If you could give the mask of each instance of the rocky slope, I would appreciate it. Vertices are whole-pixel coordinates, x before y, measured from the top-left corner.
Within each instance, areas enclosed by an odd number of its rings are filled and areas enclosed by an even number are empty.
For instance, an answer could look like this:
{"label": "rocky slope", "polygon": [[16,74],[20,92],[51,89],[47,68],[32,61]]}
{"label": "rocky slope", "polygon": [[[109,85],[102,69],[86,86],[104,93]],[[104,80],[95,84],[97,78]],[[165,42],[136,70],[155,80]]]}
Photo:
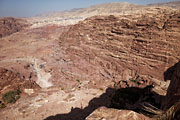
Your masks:
{"label": "rocky slope", "polygon": [[1,68],[0,69],[0,95],[1,95],[6,92],[12,90],[16,90],[18,89],[22,91],[23,93],[24,89],[35,89],[40,87],[33,81],[27,80],[25,80],[23,76],[16,72],[9,70]]}
{"label": "rocky slope", "polygon": [[60,43],[59,43],[61,52],[64,52],[64,59],[70,63],[72,63],[72,67],[67,69],[66,71],[70,71],[72,75],[77,75],[81,74],[81,79],[87,79],[94,85],[100,86],[102,83],[119,81],[120,80],[125,80],[130,81],[138,79],[143,79],[145,84],[149,84],[153,81],[160,85],[161,84],[156,81],[163,80],[163,74],[166,69],[176,63],[180,58],[179,51],[180,53],[179,44],[180,33],[179,35],[180,28],[180,24],[179,19],[180,12],[167,9],[159,9],[152,9],[143,14],[132,15],[122,16],[98,16],[87,19],[71,27],[67,32],[63,33],[60,37]]}
{"label": "rocky slope", "polygon": [[[154,90],[160,94],[165,95],[167,90],[168,82],[164,82],[164,72],[180,60],[180,33],[180,11],[175,9],[167,8],[150,7],[146,8],[142,11],[142,6],[137,6],[140,8],[126,14],[117,12],[118,5],[113,9],[113,4],[103,6],[114,10],[107,11],[107,15],[96,16],[85,19],[88,16],[97,15],[98,11],[103,12],[104,8],[89,10],[92,14],[88,15],[81,20],[86,19],[77,24],[68,26],[62,26],[58,22],[50,21],[45,21],[48,25],[43,23],[33,22],[32,26],[9,36],[0,38],[0,67],[5,68],[0,75],[2,75],[2,89],[8,88],[8,78],[12,78],[10,83],[13,89],[19,87],[18,84],[26,87],[26,80],[29,81],[33,88],[39,85],[42,89],[32,94],[25,98],[18,100],[17,103],[0,111],[0,119],[5,119],[9,120],[14,119],[22,120],[27,119],[48,119],[46,120],[65,118],[79,118],[85,118],[97,108],[103,106],[108,107],[109,97],[113,96],[106,93],[107,87],[115,87],[119,88],[132,87],[145,87],[146,85],[155,84]],[[119,114],[133,113],[133,116],[140,115],[131,111],[114,111]],[[129,6],[134,7],[130,4],[125,4],[123,9]],[[167,76],[173,79],[170,72]],[[108,15],[111,11],[115,15]],[[35,81],[38,85],[33,86]],[[39,23],[41,27],[35,26]],[[142,114],[139,116],[145,118]],[[29,82],[27,87],[29,89]]]}
{"label": "rocky slope", "polygon": [[61,12],[57,12],[46,14],[42,14],[41,17],[56,17],[60,16],[62,17],[66,17],[66,15],[75,16],[81,16],[79,15],[84,16],[85,14],[88,15],[95,15],[99,14],[100,15],[105,14],[109,14],[124,13],[122,12],[126,13],[138,10],[138,11],[145,6],[139,5],[131,4],[127,2],[113,2],[111,3],[107,3],[95,5],[91,6],[87,8],[76,9],[68,11]]}
{"label": "rocky slope", "polygon": [[91,17],[97,15],[101,15],[122,14],[120,15],[127,14],[132,14],[143,13],[144,10],[145,12],[148,8],[157,7],[162,7],[167,8],[180,9],[179,6],[180,2],[178,1],[174,2],[164,3],[159,4],[145,5],[138,5],[132,4],[125,2],[119,2],[107,3],[96,5],[91,6],[87,8],[71,9],[73,10],[57,12],[45,13],[35,17],[29,19],[29,21],[34,25],[31,27],[37,27],[50,24],[69,25],[75,24],[89,17]]}
{"label": "rocky slope", "polygon": [[0,38],[6,36],[7,36],[20,31],[26,27],[28,26],[27,21],[24,19],[10,17],[6,17],[4,18],[0,18]]}
{"label": "rocky slope", "polygon": [[136,13],[142,11],[145,6],[131,4],[126,2],[115,2],[111,3],[108,3],[91,6],[87,8],[84,8],[67,11],[57,12],[43,14],[39,16],[34,17],[30,19],[29,19],[31,23],[32,21],[33,26],[31,27],[36,27],[45,25],[50,24],[51,24],[70,25],[78,23],[78,22],[83,20],[89,17],[91,17],[95,15],[102,15],[117,14],[121,14]]}
{"label": "rocky slope", "polygon": [[[6,69],[0,68],[0,109],[4,108],[4,107],[9,105],[9,103],[14,103],[19,99],[17,98],[22,97],[28,94],[32,94],[40,88],[36,83],[35,81],[30,80],[26,80],[24,79],[25,77],[15,71],[8,70]],[[16,94],[20,97],[16,98],[17,96],[14,94]]]}

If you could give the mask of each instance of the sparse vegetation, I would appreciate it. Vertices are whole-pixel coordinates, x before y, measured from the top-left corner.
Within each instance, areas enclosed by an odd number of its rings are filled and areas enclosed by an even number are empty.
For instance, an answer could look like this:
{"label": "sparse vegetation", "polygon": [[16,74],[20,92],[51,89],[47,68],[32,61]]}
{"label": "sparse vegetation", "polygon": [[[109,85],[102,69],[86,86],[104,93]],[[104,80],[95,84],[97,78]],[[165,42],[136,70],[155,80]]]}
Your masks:
{"label": "sparse vegetation", "polygon": [[130,80],[133,82],[137,84],[139,84],[138,80]]}
{"label": "sparse vegetation", "polygon": [[133,80],[135,79],[131,79],[129,80],[135,83],[135,84],[140,85],[139,80],[137,79]]}
{"label": "sparse vegetation", "polygon": [[78,79],[75,80],[80,83],[80,80]]}
{"label": "sparse vegetation", "polygon": [[7,107],[6,106],[4,103],[0,102],[0,109],[3,108]]}
{"label": "sparse vegetation", "polygon": [[13,103],[15,103],[20,97],[20,92],[21,94],[20,90],[11,90],[13,91],[8,91],[8,92],[2,95],[2,101],[0,101],[0,109],[7,107],[6,106],[6,104]]}
{"label": "sparse vegetation", "polygon": [[10,91],[4,94],[3,94],[2,98],[3,102],[7,104],[10,103],[15,103],[20,97],[20,92],[21,94],[20,90],[12,90],[14,91]]}
{"label": "sparse vegetation", "polygon": [[64,90],[64,88],[61,88],[61,90]]}
{"label": "sparse vegetation", "polygon": [[99,88],[99,90],[103,91],[103,88]]}

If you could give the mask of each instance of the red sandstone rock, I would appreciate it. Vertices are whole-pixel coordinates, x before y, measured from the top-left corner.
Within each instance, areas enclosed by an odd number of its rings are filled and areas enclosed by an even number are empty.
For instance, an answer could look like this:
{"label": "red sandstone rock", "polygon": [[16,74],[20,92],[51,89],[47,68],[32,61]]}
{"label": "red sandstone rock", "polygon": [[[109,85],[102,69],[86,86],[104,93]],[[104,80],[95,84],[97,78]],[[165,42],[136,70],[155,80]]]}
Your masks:
{"label": "red sandstone rock", "polygon": [[15,18],[11,17],[8,17],[4,18],[0,18],[0,38],[6,36],[7,36],[20,31],[26,27],[28,26],[27,21],[24,19]]}
{"label": "red sandstone rock", "polygon": [[[180,60],[180,40],[180,27],[179,18],[180,14],[179,11],[169,9],[153,8],[146,12],[133,15],[109,16],[97,16],[89,18],[75,25],[62,27],[55,25],[45,26],[38,28],[31,28],[8,37],[1,38],[1,48],[0,65],[12,70],[17,71],[22,75],[26,77],[26,79],[30,77],[33,71],[36,76],[36,72],[32,66],[27,69],[26,65],[29,64],[33,65],[35,63],[27,60],[31,58],[35,58],[39,60],[38,67],[48,74],[52,74],[50,80],[57,89],[65,91],[70,90],[80,89],[81,85],[85,88],[90,88],[95,87],[103,91],[102,87],[107,87],[111,84],[113,85],[121,80],[126,82],[120,83],[120,87],[135,86],[142,87],[145,85],[152,84],[152,80],[163,80],[163,74],[165,70]],[[139,80],[140,85],[136,84],[136,82],[132,82],[132,80]],[[14,109],[12,109],[8,115],[12,116]],[[52,114],[57,114],[60,112],[58,111]],[[25,60],[17,60],[16,58],[21,59]],[[24,103],[28,102],[24,99]],[[38,117],[42,117],[40,113]],[[58,40],[60,45],[58,47]],[[60,36],[59,41],[57,38]],[[52,105],[56,107],[56,104]],[[37,79],[37,77],[32,79]],[[13,87],[14,83],[12,83]]]}
{"label": "red sandstone rock", "polygon": [[102,107],[95,110],[95,111],[86,118],[86,120],[101,120],[99,119],[104,120],[153,120],[149,118],[148,118],[141,114],[139,114],[135,112],[128,110],[120,110],[109,108]]}
{"label": "red sandstone rock", "polygon": [[19,73],[9,70],[1,68],[0,69],[0,95],[1,95],[11,90],[19,90],[17,89],[21,90],[22,93],[24,89],[36,89],[40,87],[33,81],[31,80],[25,80],[23,76]]}
{"label": "red sandstone rock", "polygon": [[[60,42],[59,42],[61,53],[64,53],[63,59],[67,61],[72,64],[70,68],[65,68],[69,71],[74,74],[81,74],[82,79],[87,79],[90,81],[95,81],[96,85],[99,86],[108,82],[113,81],[125,80],[128,81],[137,77],[138,76],[147,82],[144,84],[152,84],[152,80],[164,80],[163,74],[167,68],[171,66],[175,63],[180,59],[180,40],[180,24],[179,20],[180,12],[176,11],[157,8],[159,9],[152,9],[142,14],[122,16],[97,16],[89,18],[71,27],[68,31],[63,33],[60,37]],[[90,83],[94,84],[93,82]]]}

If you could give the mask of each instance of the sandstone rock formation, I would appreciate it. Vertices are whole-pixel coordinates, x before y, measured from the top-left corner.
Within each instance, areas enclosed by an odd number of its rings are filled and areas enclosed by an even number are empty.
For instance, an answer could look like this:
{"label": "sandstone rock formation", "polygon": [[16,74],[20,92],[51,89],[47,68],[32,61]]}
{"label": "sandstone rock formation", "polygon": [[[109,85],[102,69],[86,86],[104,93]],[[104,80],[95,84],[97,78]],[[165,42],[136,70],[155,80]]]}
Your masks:
{"label": "sandstone rock formation", "polygon": [[[26,93],[30,94],[34,92],[34,88],[39,87],[32,81],[36,81],[40,85],[46,86],[34,96],[30,96],[17,102],[17,104],[0,112],[0,119],[16,119],[20,120],[29,119],[44,119],[50,116],[67,116],[73,114],[68,114],[72,107],[81,111],[88,106],[90,100],[102,94],[106,88],[111,87],[123,88],[128,87],[140,87],[139,89],[149,85],[153,84],[161,90],[163,94],[166,94],[167,85],[164,81],[164,72],[170,67],[180,60],[180,21],[180,11],[170,8],[148,7],[142,10],[142,6],[134,6],[140,8],[133,11],[137,14],[132,14],[133,12],[118,14],[120,12],[115,9],[111,11],[113,4],[106,4],[105,7],[110,8],[108,12],[112,13],[117,12],[117,14],[113,15],[106,14],[89,18],[86,17],[95,15],[99,12],[103,12],[104,8],[99,9],[95,6],[94,9],[86,9],[87,11],[78,13],[71,17],[72,14],[65,15],[63,19],[49,18],[40,20],[33,22],[33,26],[28,29],[20,31],[23,26],[14,24],[7,23],[7,26],[13,26],[13,28],[9,27],[2,27],[5,31],[2,35],[0,47],[0,67],[5,68],[1,70],[0,89],[2,93],[9,90],[18,88],[23,89]],[[110,111],[120,114],[124,114],[128,113],[134,116],[139,116],[139,114],[129,111],[121,111],[110,109]],[[135,7],[130,4],[125,4],[123,8],[130,7],[128,11]],[[170,73],[166,78],[170,80],[174,79]],[[68,20],[72,24],[76,23],[80,20],[85,20],[73,25],[69,25]],[[105,104],[104,100],[99,100],[96,102]],[[75,18],[77,14],[82,14],[82,16]],[[174,92],[173,86],[168,89]],[[62,23],[70,26],[60,26]],[[86,15],[88,11],[91,12],[91,15]],[[39,24],[42,25],[41,27],[35,26]],[[166,95],[170,97],[170,92]],[[17,31],[17,34],[12,34]],[[4,37],[10,34],[9,37]],[[144,118],[141,114],[140,117]],[[119,8],[117,5],[115,8]],[[42,23],[50,24],[47,25]]]}
{"label": "sandstone rock formation", "polygon": [[9,70],[1,68],[0,69],[0,95],[1,95],[11,90],[21,90],[23,93],[24,89],[36,89],[40,87],[33,81],[29,80],[25,80],[23,76],[19,73]]}
{"label": "sandstone rock formation", "polygon": [[139,114],[135,112],[127,110],[120,110],[109,108],[102,107],[95,110],[95,111],[86,118],[86,120],[150,120],[152,119],[148,118],[141,114]]}
{"label": "sandstone rock formation", "polygon": [[28,26],[27,21],[24,19],[10,17],[6,17],[4,18],[0,18],[0,38],[6,36],[10,35],[10,34],[21,31],[23,29]]}
{"label": "sandstone rock formation", "polygon": [[167,91],[166,99],[163,106],[161,106],[165,109],[168,109],[169,108],[177,102],[180,101],[180,62],[177,63],[166,71],[165,74],[165,78],[166,80],[170,80],[171,81]]}
{"label": "sandstone rock formation", "polygon": [[[102,83],[117,81],[122,80],[130,81],[136,79],[138,76],[142,78],[146,84],[151,84],[152,81],[164,79],[163,74],[166,69],[176,63],[180,58],[179,52],[180,38],[180,24],[179,20],[180,12],[174,10],[168,9],[157,8],[153,9],[150,9],[143,14],[132,15],[122,16],[96,16],[85,20],[71,27],[70,27],[69,31],[63,33],[60,37],[60,49],[64,54],[64,59],[72,63],[72,67],[70,69],[66,68],[72,73],[77,74],[81,73],[81,77],[89,80],[95,85],[99,85]],[[96,81],[94,84],[92,81]]]}

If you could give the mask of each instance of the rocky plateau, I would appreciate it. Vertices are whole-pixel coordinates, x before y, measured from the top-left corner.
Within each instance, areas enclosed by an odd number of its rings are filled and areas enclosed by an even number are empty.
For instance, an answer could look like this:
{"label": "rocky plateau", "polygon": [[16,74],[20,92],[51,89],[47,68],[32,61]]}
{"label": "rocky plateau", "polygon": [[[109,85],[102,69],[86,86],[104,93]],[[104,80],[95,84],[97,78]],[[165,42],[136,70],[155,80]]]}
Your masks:
{"label": "rocky plateau", "polygon": [[[45,14],[31,18],[16,18],[8,17],[0,19],[0,101],[2,101],[4,94],[11,90],[20,90],[22,93],[20,98],[13,104],[9,104],[4,108],[0,108],[0,119],[5,120],[94,120],[153,120],[158,118],[140,111],[138,106],[140,102],[144,102],[147,95],[152,95],[153,103],[161,112],[161,118],[171,106],[178,102],[180,98],[179,92],[180,88],[180,63],[180,17],[179,2],[175,2],[143,6],[116,2],[118,3],[103,4],[75,10]],[[118,103],[114,103],[118,106],[112,108],[112,101],[118,102],[122,99],[113,99],[118,90],[126,90],[126,88],[132,88],[131,93],[142,93],[135,103],[129,104],[123,103],[127,106],[119,109]],[[145,88],[148,86],[153,86],[149,93],[146,94]],[[173,118],[179,120],[179,108]]]}

